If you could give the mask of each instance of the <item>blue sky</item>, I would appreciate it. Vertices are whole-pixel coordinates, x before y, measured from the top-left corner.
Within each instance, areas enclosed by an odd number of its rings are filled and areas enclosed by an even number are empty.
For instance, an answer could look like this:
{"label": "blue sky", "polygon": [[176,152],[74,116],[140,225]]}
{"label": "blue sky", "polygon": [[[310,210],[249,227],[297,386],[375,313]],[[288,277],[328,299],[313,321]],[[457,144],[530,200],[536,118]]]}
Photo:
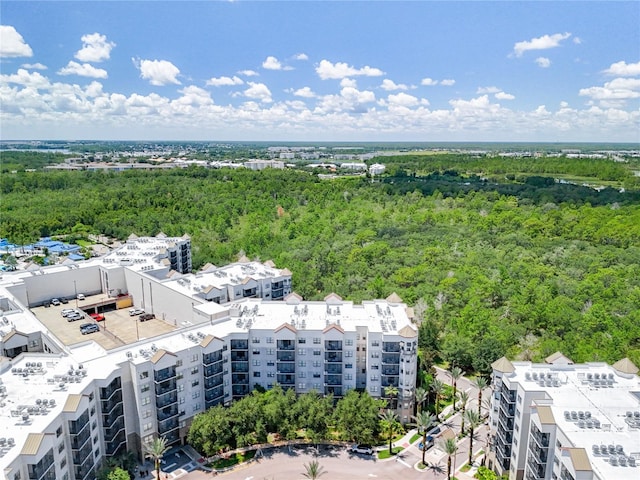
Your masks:
{"label": "blue sky", "polygon": [[238,140],[309,141],[578,141],[639,142],[640,134],[640,2],[342,2],[88,1],[40,2],[3,0],[0,4],[0,134],[2,139]]}

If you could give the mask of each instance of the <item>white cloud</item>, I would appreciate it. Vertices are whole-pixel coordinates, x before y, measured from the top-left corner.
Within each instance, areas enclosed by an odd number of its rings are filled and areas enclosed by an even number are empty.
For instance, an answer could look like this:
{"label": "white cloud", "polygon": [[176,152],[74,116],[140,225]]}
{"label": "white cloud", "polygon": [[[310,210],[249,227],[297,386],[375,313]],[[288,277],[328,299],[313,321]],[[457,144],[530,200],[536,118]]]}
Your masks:
{"label": "white cloud", "polygon": [[296,60],[304,61],[308,60],[308,56],[304,53],[299,53],[294,56],[295,61]]}
{"label": "white cloud", "polygon": [[444,79],[440,81],[440,84],[443,86],[452,86],[457,82],[453,79]]}
{"label": "white cloud", "polygon": [[630,78],[617,78],[607,82],[602,87],[596,86],[580,89],[579,95],[589,97],[593,101],[599,101],[600,105],[608,107],[613,106],[620,107],[624,105],[626,101],[631,99],[640,98],[640,79]]}
{"label": "white cloud", "polygon": [[0,57],[29,57],[33,56],[33,52],[31,48],[24,40],[22,36],[16,30],[13,26],[0,25]]}
{"label": "white cloud", "polygon": [[625,61],[620,61],[615,63],[614,63],[607,69],[602,72],[608,75],[621,76],[635,76],[640,75],[640,62],[627,64]]}
{"label": "white cloud", "polygon": [[582,43],[582,42],[581,38],[576,36],[577,37],[574,37],[572,41],[573,41],[573,43],[578,45]]}
{"label": "white cloud", "polygon": [[257,76],[259,75],[256,71],[252,70],[243,70],[236,72],[241,75],[250,77],[253,76]]}
{"label": "white cloud", "polygon": [[177,106],[180,113],[186,114],[191,113],[194,107],[200,107],[214,104],[209,92],[196,86],[188,86],[178,91],[183,95],[170,103]]}
{"label": "white cloud", "polygon": [[27,69],[42,70],[46,70],[48,67],[43,64],[38,62],[39,63],[29,64],[22,64],[21,67]]}
{"label": "white cloud", "polygon": [[478,94],[492,94],[497,93],[502,91],[503,90],[499,88],[494,86],[490,86],[488,87],[478,87],[477,91],[475,92]]}
{"label": "white cloud", "polygon": [[17,73],[6,75],[0,75],[0,84],[8,84],[10,83],[17,84],[37,89],[50,87],[50,83],[49,80],[38,72],[30,72],[24,69],[18,69]]}
{"label": "white cloud", "polygon": [[497,99],[502,100],[511,100],[515,99],[515,96],[511,94],[509,94],[505,92],[498,92],[493,96]]}
{"label": "white cloud", "polygon": [[388,91],[401,90],[406,90],[408,89],[407,85],[403,84],[397,84],[391,80],[389,79],[384,79],[381,85],[379,86],[384,90]]}
{"label": "white cloud", "polygon": [[262,64],[262,67],[269,70],[282,70],[283,67],[281,63],[276,57],[272,56],[268,56]]}
{"label": "white cloud", "polygon": [[338,62],[334,64],[327,60],[322,60],[316,68],[316,72],[322,80],[331,79],[340,79],[352,76],[380,76],[385,75],[383,71],[377,68],[366,66],[358,69],[343,62]]}
{"label": "white cloud", "polygon": [[316,96],[316,94],[312,91],[310,87],[306,86],[304,87],[299,89],[293,92],[293,95],[306,98],[312,98]]}
{"label": "white cloud", "polygon": [[421,79],[421,85],[426,86],[434,86],[438,84],[439,83],[438,81],[428,77]]}
{"label": "white cloud", "polygon": [[548,68],[551,64],[551,60],[545,57],[539,57],[535,59],[535,62],[539,67],[544,68]]}
{"label": "white cloud", "polygon": [[75,75],[94,78],[99,78],[106,79],[108,75],[106,70],[97,68],[87,63],[80,64],[73,61],[69,61],[67,65],[59,70],[56,74],[65,76],[68,75]]}
{"label": "white cloud", "polygon": [[176,77],[180,74],[180,70],[170,62],[165,60],[139,60],[133,59],[134,63],[141,73],[140,74],[141,78],[149,81],[151,85],[160,86],[171,84],[182,84]]}
{"label": "white cloud", "polygon": [[565,32],[567,33],[558,33],[551,35],[544,35],[540,37],[534,38],[528,41],[523,41],[515,43],[514,48],[514,53],[516,57],[521,57],[524,52],[532,50],[541,50],[553,48],[560,46],[560,42],[570,37],[571,33]]}
{"label": "white cloud", "polygon": [[248,98],[260,100],[263,103],[272,103],[272,95],[269,89],[265,84],[261,83],[248,82],[249,88],[244,91],[244,96]]}
{"label": "white cloud", "polygon": [[75,54],[75,58],[83,62],[101,62],[110,58],[110,51],[117,45],[113,42],[107,41],[106,36],[98,33],[94,33],[81,36],[81,40],[83,43],[83,47]]}
{"label": "white cloud", "polygon": [[213,77],[205,82],[207,86],[227,86],[240,85],[245,84],[243,80],[236,76],[230,77],[224,76],[219,77]]}
{"label": "white cloud", "polygon": [[354,79],[347,78],[343,78],[340,83],[340,86],[344,88],[344,87],[348,87],[357,88],[357,81]]}
{"label": "white cloud", "polygon": [[413,107],[420,104],[420,100],[416,97],[405,93],[401,92],[397,94],[391,94],[387,97],[387,101],[389,105],[394,106]]}

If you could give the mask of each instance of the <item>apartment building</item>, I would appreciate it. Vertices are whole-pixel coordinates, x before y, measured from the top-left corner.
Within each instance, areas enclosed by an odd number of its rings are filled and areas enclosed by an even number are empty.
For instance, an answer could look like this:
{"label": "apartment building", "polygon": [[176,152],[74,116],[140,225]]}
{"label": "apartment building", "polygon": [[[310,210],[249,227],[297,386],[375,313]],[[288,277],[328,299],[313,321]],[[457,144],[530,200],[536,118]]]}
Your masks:
{"label": "apartment building", "polygon": [[490,410],[491,444],[490,464],[498,474],[507,474],[511,480],[535,480],[539,479],[584,480],[633,479],[640,478],[640,381],[637,367],[626,358],[612,365],[599,362],[576,364],[559,352],[547,358],[545,363],[512,362],[503,357],[492,364],[494,388]]}
{"label": "apartment building", "polygon": [[[162,435],[169,445],[184,443],[192,417],[212,406],[229,403],[250,393],[258,384],[267,390],[277,383],[298,393],[314,390],[340,397],[353,387],[365,390],[375,397],[382,397],[386,386],[398,387],[398,412],[406,422],[412,412],[417,363],[417,328],[413,325],[411,311],[395,293],[387,299],[354,304],[333,293],[321,301],[305,301],[292,291],[291,272],[269,263],[250,262],[246,259],[223,267],[208,265],[198,273],[180,273],[172,269],[164,239],[130,238],[121,248],[105,257],[71,265],[58,265],[0,277],[0,469],[7,480],[84,480],[92,478],[104,459],[127,450],[141,452],[142,444]],[[103,314],[100,331],[86,336],[59,314],[65,307]],[[69,300],[69,305],[47,306],[46,298],[72,296],[77,292],[87,296],[83,301]],[[143,322],[127,313],[132,304],[154,313],[155,319]]]}

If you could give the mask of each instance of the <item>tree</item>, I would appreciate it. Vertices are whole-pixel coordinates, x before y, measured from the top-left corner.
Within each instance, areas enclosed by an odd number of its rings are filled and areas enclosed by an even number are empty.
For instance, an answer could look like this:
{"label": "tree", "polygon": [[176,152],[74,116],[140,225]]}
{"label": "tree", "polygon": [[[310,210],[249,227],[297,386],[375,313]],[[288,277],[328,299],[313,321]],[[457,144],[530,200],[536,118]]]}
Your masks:
{"label": "tree", "polygon": [[431,389],[435,396],[435,413],[437,418],[439,415],[439,404],[440,398],[444,390],[444,386],[443,382],[435,378],[431,384]]}
{"label": "tree", "polygon": [[381,408],[383,408],[386,402],[381,399],[375,399],[366,392],[360,393],[354,390],[349,390],[337,403],[334,411],[333,418],[334,423],[341,436],[341,440],[354,441],[360,443],[373,443],[380,427],[378,416]]}
{"label": "tree", "polygon": [[417,413],[419,414],[422,410],[422,406],[424,402],[428,399],[428,390],[422,387],[418,387],[415,391],[415,401],[417,409]]}
{"label": "tree", "polygon": [[455,409],[455,403],[457,396],[457,382],[463,375],[463,370],[456,366],[452,368],[450,372],[448,372],[448,374],[451,378],[452,382],[453,393],[453,397],[454,411]]}
{"label": "tree", "polygon": [[420,412],[415,416],[413,417],[417,427],[418,432],[422,434],[422,464],[425,465],[426,439],[427,433],[436,420],[435,416],[429,413],[425,412]]}
{"label": "tree", "polygon": [[393,454],[392,447],[392,442],[394,433],[398,427],[398,415],[392,409],[387,409],[379,414],[382,426],[382,429],[386,431],[388,436],[389,442],[389,454],[392,455]]}
{"label": "tree", "polygon": [[465,414],[467,402],[469,401],[469,396],[467,392],[465,391],[458,391],[458,400],[461,406],[461,434],[464,434],[465,426]]}
{"label": "tree", "polygon": [[478,416],[482,417],[481,416],[482,393],[483,389],[484,389],[488,386],[488,382],[487,378],[482,376],[479,376],[475,378],[474,382],[473,382],[475,387],[478,388]]}
{"label": "tree", "polygon": [[477,427],[481,425],[482,421],[481,418],[476,411],[472,410],[467,410],[465,413],[465,417],[468,424],[469,434],[469,454],[468,463],[471,467],[472,461],[473,452],[472,448],[473,446],[474,432]]}
{"label": "tree", "polygon": [[[397,398],[399,392],[397,387],[393,386],[394,385],[390,385],[386,387],[384,387],[385,395],[387,398],[392,399]],[[396,410],[397,406],[397,402],[396,400],[396,404],[394,407],[394,402],[390,401],[390,407]]]}
{"label": "tree", "polygon": [[143,449],[145,454],[145,458],[151,458],[154,462],[156,474],[156,480],[160,480],[160,469],[161,461],[164,455],[169,449],[166,444],[166,440],[165,437],[158,437],[160,438],[155,438],[152,442],[143,444]]}
{"label": "tree", "polygon": [[305,471],[303,474],[304,477],[313,480],[317,479],[329,472],[327,472],[322,465],[321,466],[317,460],[313,460],[308,463],[304,465]]}
{"label": "tree", "polygon": [[8,271],[15,271],[17,267],[18,262],[15,256],[11,254],[10,254],[8,255],[7,255],[4,261],[6,266],[7,266]]}
{"label": "tree", "polygon": [[116,467],[115,469],[110,472],[107,476],[107,480],[130,480],[130,478],[129,473],[125,470],[119,467]]}
{"label": "tree", "polygon": [[229,410],[221,405],[217,405],[195,416],[192,422],[187,438],[189,444],[207,456],[211,456],[217,453],[221,450],[232,445],[234,441],[231,430],[231,418]]}
{"label": "tree", "polygon": [[451,480],[451,476],[452,458],[456,453],[458,449],[458,446],[455,438],[447,438],[442,442],[441,446],[442,450],[446,453],[448,457],[447,464],[447,480]]}

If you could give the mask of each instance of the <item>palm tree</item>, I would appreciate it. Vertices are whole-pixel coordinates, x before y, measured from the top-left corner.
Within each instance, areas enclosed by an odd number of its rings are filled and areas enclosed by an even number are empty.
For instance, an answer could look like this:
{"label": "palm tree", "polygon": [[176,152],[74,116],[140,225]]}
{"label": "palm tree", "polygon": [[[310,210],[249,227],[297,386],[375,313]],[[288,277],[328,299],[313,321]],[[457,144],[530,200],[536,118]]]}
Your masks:
{"label": "palm tree", "polygon": [[417,408],[417,413],[419,414],[422,410],[422,404],[427,400],[428,396],[428,392],[425,388],[419,387],[415,390],[415,400]]}
{"label": "palm tree", "polygon": [[[392,385],[388,385],[390,386],[384,387],[385,393],[386,396],[391,399],[392,398],[397,397],[398,393],[399,392],[397,387]],[[390,406],[393,406],[393,402],[390,402]],[[397,401],[396,403],[396,407],[393,407],[394,409],[397,408]]]}
{"label": "palm tree", "polygon": [[321,466],[317,460],[313,460],[308,464],[304,464],[305,470],[307,470],[303,474],[304,477],[309,479],[314,480],[319,478],[327,473],[323,466]]}
{"label": "palm tree", "polygon": [[464,434],[465,420],[465,416],[466,406],[469,400],[469,396],[467,392],[465,391],[458,391],[458,399],[460,403],[461,407],[461,433]]}
{"label": "palm tree", "polygon": [[448,374],[451,378],[452,381],[453,395],[454,411],[455,409],[455,402],[457,395],[457,382],[463,375],[463,370],[458,367],[453,367],[449,373],[448,371]]}
{"label": "palm tree", "polygon": [[451,480],[451,476],[452,458],[456,453],[458,449],[458,446],[455,438],[446,438],[441,445],[443,451],[448,455],[447,470],[447,480]]}
{"label": "palm tree", "polygon": [[392,455],[392,441],[395,428],[396,430],[398,420],[398,416],[394,411],[390,409],[386,409],[385,411],[379,414],[381,421],[383,425],[383,429],[386,429],[389,437],[389,454]]}
{"label": "palm tree", "polygon": [[482,422],[481,418],[476,411],[472,410],[467,410],[465,413],[466,420],[468,424],[470,444],[469,445],[469,456],[468,463],[471,467],[472,461],[473,449],[472,451],[473,443],[474,431]]}
{"label": "palm tree", "polygon": [[444,386],[443,382],[435,378],[431,384],[431,390],[434,392],[435,396],[435,412],[437,418],[439,414],[439,401],[442,394],[444,390]]}
{"label": "palm tree", "polygon": [[478,388],[478,416],[482,417],[481,416],[482,394],[483,389],[485,389],[488,385],[488,380],[485,378],[487,377],[479,376],[473,382],[476,388]]}
{"label": "palm tree", "polygon": [[169,449],[166,444],[166,437],[160,437],[154,439],[151,443],[147,443],[143,444],[143,448],[145,453],[145,458],[153,459],[155,465],[156,475],[156,479],[160,480],[160,464],[163,456]]}
{"label": "palm tree", "polygon": [[425,465],[426,440],[427,432],[435,422],[436,419],[435,416],[427,412],[420,412],[415,416],[413,417],[419,432],[422,434],[422,464]]}

